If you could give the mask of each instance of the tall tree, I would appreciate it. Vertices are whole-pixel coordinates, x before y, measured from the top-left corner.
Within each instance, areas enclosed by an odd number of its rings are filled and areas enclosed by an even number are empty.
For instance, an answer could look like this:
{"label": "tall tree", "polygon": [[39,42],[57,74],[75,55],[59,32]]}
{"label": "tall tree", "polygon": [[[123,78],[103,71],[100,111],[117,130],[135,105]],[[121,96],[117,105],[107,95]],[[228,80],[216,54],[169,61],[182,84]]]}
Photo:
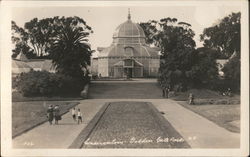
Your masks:
{"label": "tall tree", "polygon": [[195,42],[193,39],[194,35],[194,31],[191,29],[191,25],[187,23],[183,22],[178,22],[177,18],[163,18],[158,22],[154,21],[150,21],[145,24],[142,28],[146,31],[147,40],[157,46],[161,49],[161,59],[162,61],[160,65],[159,72],[159,82],[162,84],[170,84],[173,88],[173,86],[182,84],[184,86],[187,82],[187,77],[186,72],[190,70],[192,65],[193,60],[192,56],[194,52],[195,48]]}
{"label": "tall tree", "polygon": [[19,27],[13,22],[12,28],[13,32],[18,33],[18,36],[25,42],[25,46],[32,50],[38,57],[44,56],[48,56],[49,54],[49,50],[57,35],[61,33],[66,25],[70,25],[73,28],[77,28],[81,27],[84,28],[89,27],[84,20],[76,16],[72,17],[60,17],[56,16],[52,18],[47,18],[39,20],[38,18],[35,18],[25,23],[24,28]]}
{"label": "tall tree", "polygon": [[91,64],[90,63],[91,52],[92,52],[89,44],[88,43],[88,38],[90,31],[91,33],[91,29],[87,24],[85,28],[81,27],[75,27],[71,25],[71,21],[62,26],[63,28],[61,33],[56,36],[55,40],[52,45],[50,52],[51,58],[53,58],[53,62],[58,72],[75,78],[84,78],[84,76],[86,76],[87,65]]}
{"label": "tall tree", "polygon": [[200,40],[204,42],[204,46],[210,48],[214,48],[216,49],[227,58],[229,58],[229,60],[226,64],[222,70],[224,73],[225,80],[224,81],[228,82],[227,85],[229,87],[236,91],[240,90],[240,67],[241,61],[240,63],[241,43],[241,13],[240,12],[236,13],[232,13],[221,20],[220,20],[218,24],[208,28],[204,29],[203,33]]}
{"label": "tall tree", "polygon": [[202,47],[196,49],[194,55],[192,56],[194,61],[190,71],[189,71],[186,73],[192,82],[193,86],[198,87],[207,86],[212,87],[212,84],[216,81],[218,80],[218,69],[216,61],[216,57],[217,59],[219,55],[217,51],[212,49]]}
{"label": "tall tree", "polygon": [[155,40],[153,38],[155,34],[158,31],[156,27],[158,23],[158,22],[154,20],[151,20],[147,22],[142,22],[138,24],[142,27],[142,28],[144,31],[146,38],[146,43],[149,44],[154,44],[155,42]]}
{"label": "tall tree", "polygon": [[221,20],[220,19],[219,23],[211,27],[204,29],[203,34],[200,36],[202,41],[204,42],[204,47],[210,48],[214,48],[224,55],[229,58],[234,52],[236,56],[237,55],[240,56],[240,52],[241,34],[241,28],[240,23],[241,13],[239,12],[237,13],[232,13]]}
{"label": "tall tree", "polygon": [[35,57],[35,55],[32,49],[29,47],[28,42],[28,33],[22,28],[18,26],[17,25],[14,21],[11,21],[12,39],[11,37],[12,42],[14,45],[14,49],[11,51],[13,52],[12,57],[15,58],[20,52],[24,53],[27,57],[27,58],[31,58]]}

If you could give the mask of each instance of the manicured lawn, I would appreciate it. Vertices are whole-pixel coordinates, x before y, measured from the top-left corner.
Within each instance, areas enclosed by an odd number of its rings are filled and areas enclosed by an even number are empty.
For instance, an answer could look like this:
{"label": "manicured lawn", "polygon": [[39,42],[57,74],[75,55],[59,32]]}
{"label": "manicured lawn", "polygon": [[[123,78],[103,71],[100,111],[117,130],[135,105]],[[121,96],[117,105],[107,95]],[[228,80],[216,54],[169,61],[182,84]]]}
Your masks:
{"label": "manicured lawn", "polygon": [[219,104],[213,105],[213,104],[193,105],[187,105],[189,104],[185,101],[179,101],[178,103],[184,107],[204,117],[222,127],[232,132],[236,132],[239,133],[240,131],[240,104],[229,104],[231,105]]}
{"label": "manicured lawn", "polygon": [[40,124],[47,121],[46,113],[47,111],[47,106],[51,104],[52,105],[59,105],[60,110],[60,114],[62,114],[66,113],[69,109],[78,104],[78,102],[69,102],[51,101],[47,101],[46,103],[43,101],[31,101],[29,102],[13,102],[12,105],[12,137],[14,137]]}
{"label": "manicured lawn", "polygon": [[195,99],[238,99],[239,101],[240,97],[241,96],[234,94],[235,95],[231,97],[225,96],[223,96],[220,94],[218,92],[206,89],[191,89],[185,92],[180,92],[176,93],[176,95],[171,97],[171,99],[178,101],[184,101],[188,100],[189,94],[192,93],[194,95]]}
{"label": "manicured lawn", "polygon": [[12,94],[12,101],[15,102],[20,102],[35,101],[62,101],[75,100],[79,100],[83,99],[78,95],[72,96],[61,96],[45,97],[26,97],[22,96],[22,94],[16,91],[13,91]]}

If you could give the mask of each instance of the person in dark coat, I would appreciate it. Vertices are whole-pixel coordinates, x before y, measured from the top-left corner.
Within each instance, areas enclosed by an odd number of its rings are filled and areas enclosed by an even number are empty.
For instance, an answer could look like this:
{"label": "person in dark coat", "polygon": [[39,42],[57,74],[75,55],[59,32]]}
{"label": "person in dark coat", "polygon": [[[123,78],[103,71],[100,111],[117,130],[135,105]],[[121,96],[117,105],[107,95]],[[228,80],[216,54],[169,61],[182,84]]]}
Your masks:
{"label": "person in dark coat", "polygon": [[169,97],[170,87],[169,85],[166,85],[165,90],[165,97],[168,98]]}
{"label": "person in dark coat", "polygon": [[59,120],[61,120],[60,112],[59,107],[57,104],[54,109],[55,125],[56,124],[57,125]]}
{"label": "person in dark coat", "polygon": [[53,110],[53,106],[51,105],[50,105],[47,110],[47,117],[50,124],[51,126],[52,124],[52,122],[54,118]]}
{"label": "person in dark coat", "polygon": [[165,89],[164,84],[161,84],[162,92],[162,97],[165,97]]}

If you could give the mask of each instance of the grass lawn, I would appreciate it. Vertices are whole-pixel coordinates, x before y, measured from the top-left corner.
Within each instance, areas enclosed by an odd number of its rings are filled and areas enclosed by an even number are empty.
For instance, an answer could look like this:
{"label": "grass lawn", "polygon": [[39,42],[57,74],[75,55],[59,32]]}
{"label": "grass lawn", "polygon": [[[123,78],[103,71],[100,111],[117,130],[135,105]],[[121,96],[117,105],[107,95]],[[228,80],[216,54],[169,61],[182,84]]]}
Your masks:
{"label": "grass lawn", "polygon": [[[235,95],[231,97],[221,95],[217,92],[206,89],[192,89],[185,92],[177,93],[176,96],[170,98],[176,100],[179,104],[188,109],[204,117],[222,127],[232,132],[240,133],[240,97],[239,95]],[[188,103],[188,99],[189,93],[193,93],[195,98],[195,105],[189,105]]]}
{"label": "grass lawn", "polygon": [[179,101],[178,103],[182,105],[184,107],[204,117],[222,127],[232,132],[240,133],[240,106],[239,104],[229,105],[217,105],[219,104],[213,105],[209,104],[205,105],[190,105],[185,101]]}
{"label": "grass lawn", "polygon": [[60,110],[60,114],[62,114],[66,113],[69,109],[78,104],[78,102],[65,102],[55,101],[51,101],[44,103],[44,101],[32,101],[28,102],[13,102],[12,105],[12,137],[15,137],[28,130],[34,127],[47,121],[46,113],[47,111],[47,107],[49,104],[54,105],[59,105]]}
{"label": "grass lawn", "polygon": [[20,102],[35,101],[62,101],[75,100],[79,100],[84,99],[79,96],[81,95],[69,96],[61,96],[45,97],[26,97],[22,96],[22,94],[16,91],[13,91],[12,94],[12,101],[15,102]]}
{"label": "grass lawn", "polygon": [[229,100],[235,99],[240,100],[240,96],[238,95],[233,95],[232,97],[224,96],[223,96],[220,94],[218,92],[206,89],[191,89],[185,92],[180,92],[176,93],[176,95],[170,98],[177,101],[184,101],[188,100],[189,94],[192,93],[194,95],[195,99],[231,99]]}

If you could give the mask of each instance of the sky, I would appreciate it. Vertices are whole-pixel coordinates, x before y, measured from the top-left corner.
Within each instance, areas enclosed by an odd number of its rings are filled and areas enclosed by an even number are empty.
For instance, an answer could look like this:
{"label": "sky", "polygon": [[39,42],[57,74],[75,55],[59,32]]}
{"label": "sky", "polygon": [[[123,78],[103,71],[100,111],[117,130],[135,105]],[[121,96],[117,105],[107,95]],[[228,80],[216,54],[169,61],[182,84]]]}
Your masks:
{"label": "sky", "polygon": [[[87,7],[85,6],[63,7],[49,7],[51,6],[43,7],[17,7],[12,10],[12,18],[17,24],[19,26],[23,27],[25,22],[27,22],[36,17],[39,19],[56,16],[78,16],[82,18],[86,21],[89,26],[91,26],[94,32],[90,35],[89,40],[92,48],[94,51],[98,47],[108,47],[112,42],[112,36],[117,26],[127,20],[128,12],[128,8],[130,8],[131,18],[132,21],[137,23],[141,22],[145,22],[149,20],[159,20],[166,17],[177,18],[179,22],[183,21],[189,23],[194,31],[195,35],[194,39],[197,47],[201,47],[203,45],[200,41],[200,35],[204,29],[218,23],[219,20],[233,12],[239,12],[241,9],[239,5],[217,5],[210,4],[208,5],[201,5],[197,6],[193,5],[185,6],[159,6],[155,5],[149,6],[94,6]],[[96,56],[97,52],[93,55]]]}

